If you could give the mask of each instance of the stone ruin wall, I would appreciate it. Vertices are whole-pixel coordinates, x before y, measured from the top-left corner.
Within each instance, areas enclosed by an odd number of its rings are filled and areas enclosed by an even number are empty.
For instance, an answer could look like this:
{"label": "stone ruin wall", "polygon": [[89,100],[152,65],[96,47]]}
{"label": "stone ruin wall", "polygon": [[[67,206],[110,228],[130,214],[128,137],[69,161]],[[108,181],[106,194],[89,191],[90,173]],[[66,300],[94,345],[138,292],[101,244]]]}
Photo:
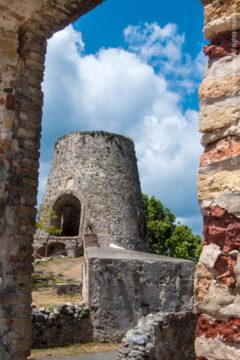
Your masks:
{"label": "stone ruin wall", "polygon": [[32,264],[32,237],[35,231],[35,210],[38,181],[39,154],[43,97],[41,83],[43,79],[46,48],[46,41],[52,34],[66,26],[102,2],[101,0],[59,0],[49,1],[27,0],[23,1],[15,0],[10,2],[6,0],[0,0],[0,46],[1,50],[0,63],[0,195],[0,326],[0,358],[4,360],[12,359],[17,360],[25,360],[30,353],[31,339],[31,296],[32,284],[31,273],[33,269]]}
{"label": "stone ruin wall", "polygon": [[204,32],[210,43],[204,50],[209,59],[203,82],[199,89],[200,105],[200,130],[203,134],[202,142],[205,149],[200,161],[199,186],[199,198],[204,220],[204,248],[197,268],[195,285],[197,308],[199,313],[196,336],[196,352],[198,360],[219,359],[217,360],[236,359],[240,357],[240,227],[240,130],[239,126],[240,114],[240,36],[240,0],[212,1],[204,0],[205,23]]}
{"label": "stone ruin wall", "polygon": [[98,246],[108,246],[112,243],[130,250],[148,250],[146,238],[145,221],[140,184],[133,141],[120,135],[97,131],[99,132],[75,132],[62,137],[56,142],[53,161],[47,184],[42,206],[47,209],[54,209],[54,205],[61,196],[74,195],[81,203],[80,238],[84,239],[84,234],[96,236]]}
{"label": "stone ruin wall", "polygon": [[132,329],[128,331],[122,340],[121,343],[118,354],[118,360],[168,360],[172,359],[177,360],[195,360],[194,347],[194,336],[196,324],[196,316],[191,312],[183,312],[176,311],[174,312],[161,312],[156,314],[152,314],[140,319],[137,325]]}
{"label": "stone ruin wall", "polygon": [[46,348],[61,347],[74,344],[78,344],[82,342],[88,342],[93,341],[93,330],[88,307],[83,304],[65,304],[63,305],[58,305],[51,309],[42,307],[41,308],[33,307],[32,312],[32,347],[37,349]]}
{"label": "stone ruin wall", "polygon": [[86,248],[85,255],[85,277],[86,284],[83,284],[83,297],[89,307],[90,315],[93,328],[93,339],[102,342],[119,342],[129,329],[133,328],[137,323],[139,319],[149,314],[155,314],[159,312],[165,313],[170,312],[172,313],[180,311],[187,313],[191,313],[193,318],[197,315],[194,312],[193,283],[195,266],[193,262],[186,260],[167,257],[148,253],[118,249],[107,247],[93,248]]}
{"label": "stone ruin wall", "polygon": [[[38,173],[39,143],[41,128],[42,98],[41,83],[43,78],[46,41],[53,33],[61,29],[102,2],[101,0],[47,0],[40,2],[36,0],[14,1],[0,0],[0,138],[0,265],[0,359],[26,360],[31,342],[31,272],[32,236],[35,230],[34,225]],[[239,207],[239,131],[238,127],[239,105],[234,99],[239,93],[239,81],[240,73],[238,44],[235,40],[239,37],[240,21],[240,0],[203,0],[205,11],[205,34],[211,45],[205,49],[210,58],[206,75],[200,90],[201,107],[200,128],[203,133],[204,154],[201,159],[201,167],[199,181],[199,194],[201,206],[204,216],[204,229],[205,247],[203,257],[198,265],[196,279],[196,294],[199,316],[197,331],[196,348],[198,360],[206,360],[235,359],[239,357],[239,255],[238,257],[240,232]],[[236,55],[231,57],[232,44],[236,45]]]}

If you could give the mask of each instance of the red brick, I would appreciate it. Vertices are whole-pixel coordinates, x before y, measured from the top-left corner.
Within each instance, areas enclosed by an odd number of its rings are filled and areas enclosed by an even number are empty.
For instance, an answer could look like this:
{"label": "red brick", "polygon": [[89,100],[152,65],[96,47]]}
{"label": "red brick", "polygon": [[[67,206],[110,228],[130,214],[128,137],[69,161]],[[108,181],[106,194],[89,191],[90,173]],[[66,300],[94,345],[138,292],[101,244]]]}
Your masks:
{"label": "red brick", "polygon": [[14,111],[15,109],[15,96],[13,95],[7,95],[6,102],[6,108],[9,110]]}
{"label": "red brick", "polygon": [[223,341],[231,343],[240,343],[240,319],[238,318],[231,318],[227,321],[209,319],[209,317],[204,316],[206,315],[201,314],[198,318],[196,333],[196,336],[204,336],[211,339],[217,338],[221,338]]}

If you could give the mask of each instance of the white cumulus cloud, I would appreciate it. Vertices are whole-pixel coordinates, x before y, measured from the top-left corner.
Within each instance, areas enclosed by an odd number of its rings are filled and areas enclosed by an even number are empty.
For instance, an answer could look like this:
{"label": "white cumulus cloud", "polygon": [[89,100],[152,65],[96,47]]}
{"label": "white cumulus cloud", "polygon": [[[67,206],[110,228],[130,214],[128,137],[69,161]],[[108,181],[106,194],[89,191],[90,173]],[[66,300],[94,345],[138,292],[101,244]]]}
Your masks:
{"label": "white cumulus cloud", "polygon": [[[43,131],[43,147],[42,160],[44,164],[40,175],[45,178],[49,167],[46,163],[50,164],[49,154],[54,142],[61,134],[76,130],[101,130],[115,132],[132,137],[135,143],[143,191],[156,196],[175,212],[179,218],[188,223],[193,223],[196,230],[200,221],[200,217],[198,212],[196,182],[199,155],[201,151],[199,137],[197,130],[198,122],[197,112],[191,109],[182,110],[181,101],[184,93],[195,91],[204,67],[204,62],[200,54],[195,60],[183,52],[182,47],[185,40],[184,35],[178,33],[176,24],[169,24],[164,27],[155,23],[139,26],[130,26],[125,29],[124,34],[126,42],[126,48],[101,48],[97,54],[84,55],[84,42],[80,33],[75,31],[71,26],[53,36],[48,45],[45,79],[43,85],[45,96]],[[189,70],[190,65],[195,74],[191,79]]]}

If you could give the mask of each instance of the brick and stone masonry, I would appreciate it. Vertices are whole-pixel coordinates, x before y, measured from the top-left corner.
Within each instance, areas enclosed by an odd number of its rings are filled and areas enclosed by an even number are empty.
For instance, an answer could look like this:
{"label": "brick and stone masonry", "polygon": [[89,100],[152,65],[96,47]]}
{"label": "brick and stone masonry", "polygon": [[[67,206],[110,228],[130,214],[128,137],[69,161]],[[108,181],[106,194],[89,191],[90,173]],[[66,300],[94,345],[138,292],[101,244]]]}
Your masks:
{"label": "brick and stone masonry", "polygon": [[31,278],[32,266],[32,237],[35,231],[34,221],[36,213],[35,209],[38,181],[39,156],[43,97],[41,83],[43,79],[46,48],[48,38],[102,2],[101,0],[61,0],[49,1],[27,0],[23,1],[15,0],[11,1],[0,0],[0,245],[0,360],[25,360],[30,353],[31,339],[31,298],[32,282]]}
{"label": "brick and stone masonry", "polygon": [[43,209],[55,210],[56,218],[53,223],[63,231],[65,236],[77,236],[81,239],[86,239],[90,235],[94,236],[96,243],[100,246],[108,246],[112,244],[131,250],[149,250],[146,238],[145,221],[140,184],[133,140],[122,136],[105,132],[93,131],[91,132],[75,132],[62,137],[56,142],[53,161],[46,188],[42,205]]}
{"label": "brick and stone masonry", "polygon": [[[52,34],[61,29],[102,2],[101,0],[46,0],[42,2],[36,0],[14,1],[0,0],[0,189],[0,359],[24,360],[28,357],[31,341],[31,308],[32,236],[34,232],[35,206],[36,202],[41,125],[42,98],[41,83],[43,79],[46,45],[46,41]],[[233,331],[238,332],[237,323],[239,311],[239,215],[240,168],[239,163],[239,103],[238,98],[240,69],[238,35],[236,30],[240,30],[240,0],[204,0],[205,22],[205,35],[211,45],[204,50],[210,56],[209,63],[200,92],[201,109],[200,128],[204,135],[202,140],[205,150],[201,166],[199,184],[199,195],[205,223],[205,248],[197,269],[196,282],[196,294],[199,316],[196,344],[197,360],[237,359],[239,355],[239,346]],[[215,322],[217,331],[212,331],[212,326]],[[229,335],[220,336],[226,329]]]}
{"label": "brick and stone masonry", "polygon": [[240,55],[240,39],[239,35],[240,21],[240,0],[227,0],[223,1],[204,1],[205,22],[204,33],[209,43],[204,49],[205,54],[210,57],[204,79],[199,91],[200,103],[200,130],[203,134],[202,143],[205,149],[200,161],[199,184],[199,198],[204,220],[204,247],[197,268],[195,282],[195,291],[198,314],[198,321],[196,333],[196,355],[198,360],[216,360],[236,359],[240,357],[240,300],[239,296],[240,284],[240,130],[239,126],[240,114]]}

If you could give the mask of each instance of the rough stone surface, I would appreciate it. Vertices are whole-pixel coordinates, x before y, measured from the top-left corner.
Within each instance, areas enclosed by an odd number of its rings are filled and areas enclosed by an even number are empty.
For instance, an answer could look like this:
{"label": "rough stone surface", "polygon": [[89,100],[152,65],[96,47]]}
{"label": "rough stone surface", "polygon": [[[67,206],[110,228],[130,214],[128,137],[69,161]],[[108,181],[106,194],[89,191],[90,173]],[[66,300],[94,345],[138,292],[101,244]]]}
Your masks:
{"label": "rough stone surface", "polygon": [[219,246],[223,252],[228,253],[233,250],[240,250],[240,232],[239,234],[240,226],[240,219],[232,214],[230,214],[225,210],[221,208],[217,207],[210,208],[209,216],[204,216],[204,242],[207,244],[213,243]]}
{"label": "rough stone surface", "polygon": [[232,343],[228,343],[224,342],[219,339],[215,338],[216,339],[207,339],[206,337],[202,336],[197,338],[195,342],[195,352],[196,350],[197,359],[202,360],[235,360],[239,358],[240,356],[240,347],[238,344]]}
{"label": "rough stone surface", "polygon": [[240,170],[233,163],[232,166],[237,168],[236,170],[228,171],[218,171],[214,173],[204,174],[200,174],[198,183],[199,189],[199,197],[200,201],[212,199],[219,197],[220,193],[240,193]]}
{"label": "rough stone surface", "polygon": [[[219,58],[231,55],[233,50],[233,47],[232,32],[229,31],[224,33],[220,33],[212,40],[211,44],[204,47],[204,51],[205,55],[207,55],[211,58]],[[235,55],[239,55],[240,51],[240,33],[239,29],[236,33],[234,41],[235,41]]]}
{"label": "rough stone surface", "polygon": [[231,342],[240,343],[240,319],[238,318],[232,318],[227,321],[220,320],[216,320],[206,315],[200,315],[198,319],[198,325],[196,331],[196,335],[199,336],[204,336],[208,338],[213,338],[220,337],[223,341],[231,343]]}
{"label": "rough stone surface", "polygon": [[[221,78],[233,75],[238,75],[236,74],[240,72],[240,57],[238,56],[234,57],[230,56],[227,56],[222,58],[216,59],[209,59],[206,69],[204,77],[204,81],[203,84],[208,81],[213,80],[217,80]],[[236,90],[235,89],[236,84],[234,79],[234,86],[232,86],[232,91]],[[224,88],[224,83],[223,86]]]}
{"label": "rough stone surface", "polygon": [[233,98],[232,103],[228,105],[228,103],[224,106],[220,106],[210,105],[202,108],[200,112],[200,131],[203,132],[210,132],[219,129],[224,128],[228,126],[237,124],[240,116],[240,106],[234,106],[235,102]]}
{"label": "rough stone surface", "polygon": [[[236,136],[237,137],[231,137],[229,136],[227,137],[207,146],[204,153],[201,157],[200,164],[201,166],[205,166],[230,158],[235,158],[239,156],[240,156],[240,138]],[[238,158],[235,160],[238,161]]]}
{"label": "rough stone surface", "polygon": [[194,282],[195,296],[195,300],[197,303],[201,303],[208,295],[208,291],[212,281],[214,277],[214,269],[209,269],[204,265],[199,262],[196,267],[195,278]]}
{"label": "rough stone surface", "polygon": [[239,118],[240,40],[240,4],[239,0],[212,1],[204,0],[205,24],[204,30],[205,37],[211,41],[204,49],[205,55],[210,56],[204,79],[199,91],[200,101],[200,129],[204,134],[202,138],[202,143],[205,149],[200,161],[199,182],[199,197],[201,210],[204,216],[204,241],[205,245],[196,271],[195,286],[196,304],[199,315],[196,337],[196,350],[197,360],[208,360],[235,359],[239,358],[239,315],[240,311],[239,288],[240,219],[240,172],[239,141],[240,135]]}
{"label": "rough stone surface", "polygon": [[231,136],[235,138],[240,136],[240,124],[236,124],[238,125],[231,125],[225,128],[218,129],[215,131],[210,132],[208,133],[204,133],[201,140],[202,145],[205,147],[216,142],[225,138]]}
{"label": "rough stone surface", "polygon": [[120,135],[103,132],[75,132],[61,138],[56,142],[53,162],[47,184],[42,206],[48,209],[55,209],[57,216],[59,211],[56,204],[64,197],[73,196],[77,198],[81,205],[79,230],[78,234],[81,239],[87,234],[95,235],[97,243],[101,246],[106,246],[112,243],[133,250],[148,250],[145,228],[145,217],[143,208],[140,184],[133,141]]}
{"label": "rough stone surface", "polygon": [[[222,17],[223,16],[229,16],[233,13],[234,9],[236,9],[240,7],[240,1],[238,0],[225,0],[223,1],[206,1],[207,5],[206,7],[205,5],[204,11],[205,23],[207,23]],[[204,0],[203,3],[205,2]]]}
{"label": "rough stone surface", "polygon": [[0,85],[0,238],[1,245],[0,254],[0,360],[25,360],[30,353],[31,337],[31,294],[32,286],[31,273],[33,269],[32,264],[32,237],[35,231],[35,210],[38,181],[38,161],[39,157],[43,95],[41,88],[43,77],[45,56],[47,41],[55,32],[60,30],[102,2],[101,0],[66,0],[46,1],[28,0],[24,1],[14,0],[10,1],[0,0],[0,46],[1,50],[0,65],[1,80]]}
{"label": "rough stone surface", "polygon": [[211,280],[208,290],[202,298],[197,297],[196,300],[197,309],[200,314],[204,313],[216,319],[226,321],[231,317],[237,316],[239,312],[240,306],[240,302],[237,289],[228,286],[218,282],[217,280]]}
{"label": "rough stone surface", "polygon": [[231,192],[221,192],[213,199],[203,200],[201,203],[202,213],[207,216],[210,214],[211,208],[225,208],[225,211],[229,213],[230,214],[234,215],[238,218],[240,218],[240,193],[236,192],[231,193]]}
{"label": "rough stone surface", "polygon": [[158,313],[154,315],[151,314],[144,318],[140,319],[137,326],[133,329],[127,332],[121,343],[118,359],[141,360],[170,360],[195,360],[194,341],[194,335],[196,323],[196,314],[185,312],[178,312],[176,313]]}
{"label": "rough stone surface", "polygon": [[[216,79],[205,80],[201,85],[199,89],[199,94],[200,100],[212,99],[215,98],[217,99],[225,97],[230,97],[239,96],[240,94],[240,73],[237,73],[232,75],[220,77]],[[233,84],[237,84],[234,87]]]}
{"label": "rough stone surface", "polygon": [[[206,38],[210,40],[214,40],[219,34],[227,32],[232,32],[233,30],[233,26],[236,30],[240,29],[240,18],[239,7],[235,8],[237,9],[232,8],[231,14],[228,16],[222,16],[222,17],[205,24],[204,29],[204,34]],[[218,2],[217,0],[216,3]]]}
{"label": "rough stone surface", "polygon": [[[31,303],[32,241],[34,231],[35,207],[36,202],[39,153],[43,96],[41,89],[43,77],[46,46],[46,40],[53,34],[99,4],[102,0],[46,0],[41,2],[36,0],[12,1],[0,0],[0,45],[1,49],[0,66],[1,77],[0,88],[0,232],[1,240],[0,261],[0,359],[25,360],[29,354],[31,329],[30,325]],[[210,59],[205,76],[206,81],[217,77],[232,75],[239,72],[239,58],[235,44],[236,30],[240,30],[240,12],[238,0],[227,0],[203,0],[205,11],[205,23],[204,32],[207,39],[214,41],[220,33],[230,32],[231,36],[227,35],[223,48],[229,50],[231,41],[233,46],[232,54],[219,59]],[[239,251],[238,239],[240,231],[236,222],[235,209],[233,215],[222,225],[226,247],[230,252],[222,255],[223,259],[218,265],[227,269],[229,279],[233,281],[233,272],[236,277],[236,283],[225,285],[219,275],[213,274],[215,287],[209,286],[209,316],[215,314],[214,309],[219,308],[221,297],[213,296],[221,286],[233,292],[234,301],[224,311],[225,316],[233,316],[240,313],[238,301],[239,288],[237,276],[234,272],[237,266],[231,259],[230,253],[232,248]],[[204,169],[204,176],[209,176],[209,180],[199,181],[201,210],[210,214],[209,200],[222,201],[220,207],[231,215],[230,209],[234,208],[233,201],[229,207],[229,195],[238,195],[239,163],[234,162],[235,170],[229,168],[229,163],[221,164],[229,169],[225,172],[219,169],[217,179],[212,179],[212,168]],[[217,338],[208,340],[203,336],[198,336],[196,342],[198,360],[235,359],[240,357],[239,345],[222,341]],[[222,139],[227,136],[235,136],[240,134],[238,123],[234,125],[229,117],[232,113],[226,104],[222,106],[226,108],[225,115],[221,116],[222,124],[214,118],[213,122],[218,122],[217,127],[212,125],[210,117],[210,127],[205,129],[209,132],[203,138],[203,144],[208,144]],[[222,238],[219,234],[217,245],[223,248]],[[234,83],[228,93],[232,94],[237,87]],[[206,187],[204,191],[206,196],[202,197],[202,187]],[[203,107],[211,105],[204,100]],[[212,226],[210,237],[215,233]],[[221,50],[223,56],[227,53]],[[211,46],[217,45],[212,42]],[[210,191],[206,190],[209,185]],[[215,182],[213,187],[211,181]]]}
{"label": "rough stone surface", "polygon": [[89,309],[84,305],[67,304],[63,305],[60,305],[53,308],[32,308],[32,344],[33,348],[43,348],[56,347],[68,345],[86,341],[91,341],[93,337],[92,327],[89,315]]}
{"label": "rough stone surface", "polygon": [[85,291],[86,300],[89,306],[93,326],[94,338],[101,341],[120,341],[127,330],[134,326],[141,317],[154,312],[193,311],[193,299],[192,294],[194,271],[194,264],[189,261],[171,258],[138,252],[108,248],[88,248],[86,252],[86,268],[88,288]]}
{"label": "rough stone surface", "polygon": [[199,260],[199,262],[211,269],[212,267],[213,269],[215,265],[221,252],[220,248],[218,245],[214,244],[209,244],[211,245],[204,246],[201,254]]}

